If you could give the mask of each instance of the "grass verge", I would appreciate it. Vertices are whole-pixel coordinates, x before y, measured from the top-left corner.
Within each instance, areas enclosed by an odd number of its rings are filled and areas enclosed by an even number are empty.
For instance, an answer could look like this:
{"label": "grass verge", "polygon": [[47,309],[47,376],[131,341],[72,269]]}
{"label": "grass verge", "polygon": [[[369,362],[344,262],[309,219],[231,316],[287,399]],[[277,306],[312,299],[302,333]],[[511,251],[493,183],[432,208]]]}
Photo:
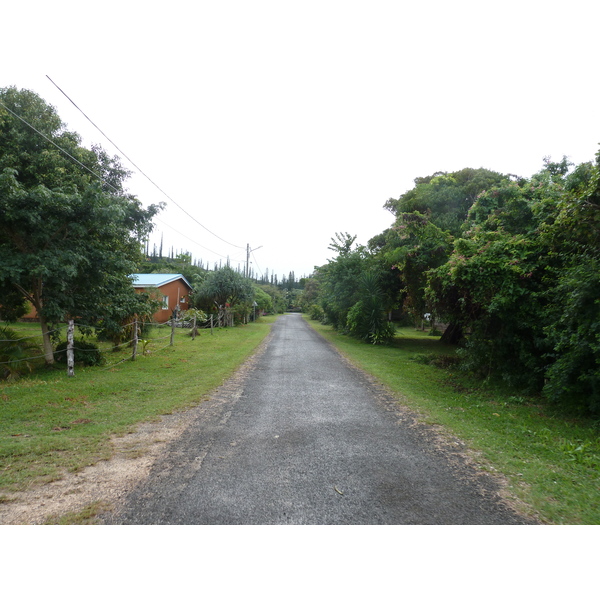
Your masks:
{"label": "grass verge", "polygon": [[453,348],[441,344],[438,338],[410,328],[401,328],[391,346],[371,346],[337,333],[329,327],[308,319],[310,325],[338,348],[346,357],[387,386],[405,405],[418,412],[425,422],[438,425],[462,439],[475,454],[482,468],[505,475],[514,496],[531,508],[530,514],[549,524],[600,524],[600,441],[598,435],[598,423],[560,413],[537,398],[521,397],[501,387],[475,380],[457,369]]}
{"label": "grass verge", "polygon": [[[133,431],[137,424],[197,405],[213,390],[220,385],[251,355],[268,333],[276,317],[265,317],[248,325],[202,332],[193,341],[188,330],[176,329],[173,347],[169,345],[170,329],[166,339],[157,335],[145,346],[146,352],[132,362],[129,347],[117,353],[109,353],[106,365],[98,367],[76,367],[75,377],[68,377],[64,367],[37,370],[34,374],[10,383],[0,381],[0,501],[7,497],[1,493],[19,491],[28,486],[47,482],[61,478],[64,471],[75,471],[111,456],[110,437]],[[20,329],[24,332],[34,330],[27,326]]]}

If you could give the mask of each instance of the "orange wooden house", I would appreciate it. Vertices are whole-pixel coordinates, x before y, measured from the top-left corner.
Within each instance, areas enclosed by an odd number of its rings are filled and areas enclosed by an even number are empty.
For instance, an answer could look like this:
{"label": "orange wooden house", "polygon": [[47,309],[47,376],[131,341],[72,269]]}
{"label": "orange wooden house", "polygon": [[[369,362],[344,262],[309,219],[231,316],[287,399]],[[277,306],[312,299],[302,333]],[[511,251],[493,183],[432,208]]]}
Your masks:
{"label": "orange wooden house", "polygon": [[189,308],[189,295],[193,288],[182,274],[148,273],[150,274],[132,274],[133,287],[137,290],[149,293],[156,292],[162,297],[162,308],[153,315],[153,319],[159,323],[163,323],[169,320],[177,306],[181,312]]}
{"label": "orange wooden house", "polygon": [[[162,308],[153,315],[153,319],[159,323],[163,323],[169,320],[175,309],[178,305],[180,312],[189,309],[189,295],[192,290],[192,287],[182,274],[162,274],[152,273],[150,274],[134,274],[131,276],[134,289],[150,293],[155,292],[162,298]],[[33,321],[37,320],[37,312],[31,305],[29,313],[24,316],[22,320],[27,321]]]}

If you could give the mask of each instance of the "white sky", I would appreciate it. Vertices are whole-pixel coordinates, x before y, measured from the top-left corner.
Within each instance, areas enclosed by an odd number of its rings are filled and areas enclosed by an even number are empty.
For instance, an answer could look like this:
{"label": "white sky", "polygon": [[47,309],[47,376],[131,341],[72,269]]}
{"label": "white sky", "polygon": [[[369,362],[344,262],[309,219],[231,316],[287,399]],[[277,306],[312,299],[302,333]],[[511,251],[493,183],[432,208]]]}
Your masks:
{"label": "white sky", "polygon": [[233,265],[246,261],[246,244],[257,249],[252,258],[254,272],[306,275],[333,255],[327,248],[336,231],[355,233],[362,244],[391,225],[393,219],[382,204],[411,188],[416,177],[473,166],[529,177],[541,168],[544,155],[558,160],[567,154],[575,164],[594,159],[600,140],[600,118],[598,106],[597,28],[600,4],[596,0],[542,1],[327,1],[132,2],[125,0],[92,2],[28,2],[2,9],[0,87],[30,88],[55,107],[68,128],[82,134],[85,144],[100,143],[111,154],[119,153],[49,81],[47,75],[169,196],[194,218],[189,217],[139,173],[130,178],[128,188],[146,204],[167,201],[167,209],[158,216],[154,243],[164,234],[164,251],[187,251],[211,265],[229,256]]}

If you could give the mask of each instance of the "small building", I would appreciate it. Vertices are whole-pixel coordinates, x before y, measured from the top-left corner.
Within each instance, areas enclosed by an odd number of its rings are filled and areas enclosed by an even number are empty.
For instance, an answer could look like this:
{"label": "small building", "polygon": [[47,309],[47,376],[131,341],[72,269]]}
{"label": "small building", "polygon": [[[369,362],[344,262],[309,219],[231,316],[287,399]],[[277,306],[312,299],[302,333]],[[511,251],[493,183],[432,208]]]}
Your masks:
{"label": "small building", "polygon": [[163,323],[169,320],[177,307],[182,311],[189,309],[189,295],[193,288],[182,274],[176,274],[150,273],[148,274],[132,274],[133,287],[138,291],[144,291],[148,293],[157,292],[162,299],[162,308],[153,315],[154,320],[159,323]]}
{"label": "small building", "polygon": [[[138,291],[144,291],[150,293],[154,291],[162,298],[162,308],[153,315],[153,319],[159,323],[163,323],[169,320],[175,309],[178,305],[180,312],[189,309],[189,295],[192,290],[192,287],[182,274],[165,274],[151,273],[149,274],[135,274],[131,275],[134,289]],[[20,319],[22,321],[38,321],[37,310],[30,304],[29,312]]]}

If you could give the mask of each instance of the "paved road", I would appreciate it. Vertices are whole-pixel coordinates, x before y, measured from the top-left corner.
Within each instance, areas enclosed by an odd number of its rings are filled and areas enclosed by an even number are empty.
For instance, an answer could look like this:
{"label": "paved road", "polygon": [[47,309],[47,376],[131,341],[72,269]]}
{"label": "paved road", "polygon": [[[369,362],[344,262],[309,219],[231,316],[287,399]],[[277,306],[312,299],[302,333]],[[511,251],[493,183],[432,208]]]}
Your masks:
{"label": "paved road", "polygon": [[424,425],[416,425],[408,412],[392,401],[375,383],[349,364],[297,314],[281,316],[260,355],[254,359],[244,376],[198,408],[193,421],[182,437],[172,444],[144,483],[131,493],[124,506],[106,521],[124,524],[512,524],[527,523],[500,502],[493,480],[467,465],[449,443],[441,448],[435,442],[435,434]]}

